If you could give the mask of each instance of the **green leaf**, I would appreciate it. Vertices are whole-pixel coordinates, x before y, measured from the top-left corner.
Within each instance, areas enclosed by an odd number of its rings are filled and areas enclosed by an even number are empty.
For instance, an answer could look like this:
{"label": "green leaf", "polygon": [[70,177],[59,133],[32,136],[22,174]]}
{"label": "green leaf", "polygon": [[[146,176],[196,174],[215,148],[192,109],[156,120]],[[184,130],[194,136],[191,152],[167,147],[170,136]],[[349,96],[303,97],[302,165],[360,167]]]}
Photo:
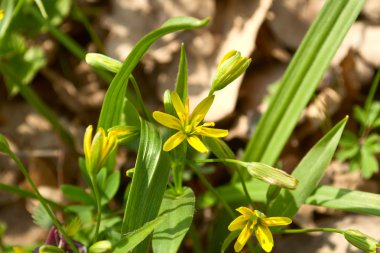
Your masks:
{"label": "green leaf", "polygon": [[312,195],[307,198],[306,204],[308,204],[341,210],[353,212],[363,214],[368,214],[373,215],[380,216],[380,195],[376,194],[359,191],[354,191],[346,189],[341,189],[330,186],[319,186],[316,190]]}
{"label": "green leaf", "polygon": [[188,97],[188,79],[187,60],[185,48],[183,42],[181,45],[181,49],[179,67],[176,83],[176,87],[175,89],[177,93],[181,99],[183,103],[185,103]]}
{"label": "green leaf", "polygon": [[95,203],[93,197],[92,199],[91,195],[84,191],[85,190],[80,187],[66,184],[62,184],[60,188],[64,195],[64,196],[73,201],[76,201],[87,204],[93,204]]}
{"label": "green leaf", "polygon": [[366,125],[367,121],[367,117],[366,113],[362,108],[358,106],[354,106],[353,115],[355,120],[356,120],[364,126]]}
{"label": "green leaf", "polygon": [[127,234],[117,243],[113,252],[114,253],[125,253],[130,251],[133,249],[147,237],[155,228],[156,227],[165,220],[166,216],[165,214],[164,216],[160,216],[151,221],[146,223],[141,227]]}
{"label": "green leaf", "polygon": [[160,215],[167,214],[167,219],[156,227],[153,234],[152,248],[154,253],[176,253],[191,224],[194,212],[195,198],[193,191],[189,188],[185,187],[183,192],[181,195],[177,195],[171,190],[166,190],[160,209]]}
{"label": "green leaf", "polygon": [[348,118],[347,117],[341,121],[322,138],[307,154],[298,165],[292,174],[296,178],[300,181],[296,189],[292,191],[286,189],[282,189],[279,195],[274,199],[269,208],[268,216],[280,216],[293,217],[301,206],[316,188],[320,181],[326,168],[333,156],[338,144]]}
{"label": "green leaf", "polygon": [[376,157],[365,147],[364,146],[361,150],[360,154],[361,158],[360,161],[361,173],[363,177],[363,178],[368,179],[375,173],[379,170],[379,166]]}
{"label": "green leaf", "polygon": [[103,190],[104,196],[105,196],[107,201],[111,200],[115,195],[117,192],[119,188],[120,182],[120,172],[118,171],[113,171],[108,177],[105,184],[105,188]]}
{"label": "green leaf", "polygon": [[42,0],[42,3],[46,11],[49,23],[55,26],[59,25],[63,20],[69,13],[71,8],[72,2],[71,0],[53,0],[55,1],[47,0]]}
{"label": "green leaf", "polygon": [[52,221],[49,216],[49,215],[41,204],[34,209],[34,210],[32,214],[33,222],[37,225],[44,228],[50,228],[52,225]]}
{"label": "green leaf", "polygon": [[191,29],[203,27],[208,23],[208,19],[200,20],[188,17],[176,17],[178,18],[173,18],[166,22],[163,26],[143,37],[134,47],[123,64],[120,70],[112,81],[104,99],[99,120],[99,126],[106,130],[111,127],[120,124],[123,108],[123,101],[125,96],[127,80],[135,67],[145,53],[154,42],[163,36],[167,34],[181,30]]}
{"label": "green leaf", "polygon": [[[168,161],[167,153],[162,151],[162,143],[161,136],[152,124],[146,121],[141,119],[141,133],[140,142],[135,169],[126,205],[122,229],[122,234],[133,231],[137,229],[157,217],[167,184],[170,165]],[[146,252],[148,245],[147,241],[139,246],[138,252]]]}
{"label": "green leaf", "polygon": [[302,111],[310,100],[324,73],[348,30],[359,14],[365,0],[350,1],[342,0],[328,0],[325,4],[317,18],[313,23],[287,69],[282,79],[279,89],[273,98],[266,112],[261,119],[253,136],[250,140],[244,155],[243,160],[248,161],[262,162],[270,165],[274,164],[284,147],[291,133],[295,127]]}

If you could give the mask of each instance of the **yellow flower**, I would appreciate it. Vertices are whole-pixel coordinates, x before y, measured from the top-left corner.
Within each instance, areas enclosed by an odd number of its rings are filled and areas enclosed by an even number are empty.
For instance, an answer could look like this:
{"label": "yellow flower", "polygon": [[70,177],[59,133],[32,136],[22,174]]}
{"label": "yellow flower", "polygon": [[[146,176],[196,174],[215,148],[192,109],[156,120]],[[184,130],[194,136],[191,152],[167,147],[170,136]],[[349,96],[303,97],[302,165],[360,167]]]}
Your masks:
{"label": "yellow flower", "polygon": [[231,222],[228,227],[229,231],[242,230],[234,246],[235,252],[240,252],[254,231],[257,239],[260,245],[266,252],[270,252],[274,246],[273,239],[271,232],[268,227],[273,226],[281,226],[290,224],[292,222],[290,218],[284,217],[269,217],[267,218],[264,214],[257,210],[252,210],[246,207],[240,207],[236,209],[241,215]]}
{"label": "yellow flower", "polygon": [[3,9],[0,8],[0,20],[2,20],[4,16],[4,12]]}
{"label": "yellow flower", "polygon": [[111,152],[117,147],[118,143],[126,140],[135,135],[137,131],[133,127],[123,126],[119,126],[112,128],[108,130],[107,136],[103,128],[98,128],[96,133],[94,137],[92,138],[93,127],[91,125],[87,127],[84,137],[84,151],[86,163],[86,167],[89,173],[96,173],[103,166],[106,159]]}
{"label": "yellow flower", "polygon": [[209,96],[199,103],[190,116],[189,113],[189,103],[188,99],[185,106],[178,95],[174,90],[171,94],[173,106],[179,118],[177,118],[169,114],[157,111],[153,112],[153,118],[158,122],[166,127],[178,130],[178,132],[169,138],[165,143],[163,147],[163,151],[169,151],[175,148],[186,139],[187,141],[193,148],[202,153],[208,152],[207,148],[198,137],[197,135],[218,138],[228,136],[228,130],[209,128],[215,126],[215,122],[209,122],[199,125],[203,120],[208,111],[211,106],[215,96]]}

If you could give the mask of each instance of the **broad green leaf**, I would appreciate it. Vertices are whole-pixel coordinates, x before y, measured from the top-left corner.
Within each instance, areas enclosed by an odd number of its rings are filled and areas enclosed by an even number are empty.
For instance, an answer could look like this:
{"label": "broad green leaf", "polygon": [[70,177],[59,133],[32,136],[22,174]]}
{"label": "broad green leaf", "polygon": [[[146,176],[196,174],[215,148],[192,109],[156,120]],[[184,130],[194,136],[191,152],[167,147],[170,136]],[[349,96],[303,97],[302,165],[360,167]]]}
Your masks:
{"label": "broad green leaf", "polygon": [[60,187],[65,197],[73,201],[76,201],[87,204],[93,204],[95,203],[93,198],[92,198],[90,194],[86,193],[84,189],[80,187],[66,184],[64,184]]}
{"label": "broad green leaf", "polygon": [[268,109],[261,119],[253,136],[250,140],[244,155],[243,160],[248,161],[262,162],[272,166],[278,158],[291,133],[295,127],[302,111],[310,100],[322,77],[325,71],[348,30],[359,14],[365,0],[350,1],[342,0],[328,0],[325,4],[317,18],[313,23],[296,53],[281,81],[281,85],[269,105]]}
{"label": "broad green leaf", "polygon": [[16,33],[7,33],[5,37],[0,38],[0,56],[0,60],[4,60],[1,58],[5,57],[9,57],[13,55],[17,55],[21,54],[26,51],[26,42],[24,38],[20,35]]}
{"label": "broad green leaf", "polygon": [[[147,222],[151,221],[157,217],[167,184],[170,167],[166,153],[162,151],[162,141],[160,135],[152,124],[141,119],[141,133],[140,142],[135,169],[126,205],[122,229],[122,234],[134,231],[142,226]],[[145,243],[139,245],[137,252],[146,252],[148,245],[148,241],[143,242]]]}
{"label": "broad green leaf", "polygon": [[187,60],[185,48],[183,42],[181,45],[181,49],[179,67],[178,72],[175,89],[177,93],[181,99],[183,103],[185,103],[188,97],[188,79]]}
{"label": "broad green leaf", "polygon": [[120,182],[120,172],[118,171],[113,171],[108,177],[105,184],[105,188],[103,190],[104,196],[105,196],[107,201],[111,200],[115,195],[117,192],[119,188]]}
{"label": "broad green leaf", "polygon": [[292,174],[296,178],[300,181],[296,189],[291,191],[283,188],[280,193],[273,201],[268,209],[268,216],[280,216],[293,217],[301,206],[317,187],[321,179],[326,168],[333,156],[338,144],[348,118],[346,118],[341,121],[322,138],[306,155],[298,165]]}
{"label": "broad green leaf", "polygon": [[122,238],[117,244],[112,252],[115,253],[124,253],[129,252],[133,249],[140,243],[160,224],[167,218],[165,214],[164,216],[160,216],[151,221],[146,223],[141,227],[123,236]]}
{"label": "broad green leaf", "polygon": [[163,36],[167,34],[181,30],[197,28],[205,26],[208,22],[208,19],[203,20],[187,17],[177,17],[169,20],[161,27],[145,36],[136,44],[124,62],[120,70],[112,81],[104,99],[98,125],[105,130],[115,125],[118,125],[121,121],[121,117],[123,109],[123,100],[125,96],[127,80],[135,67],[145,53],[154,42]]}
{"label": "broad green leaf", "polygon": [[176,253],[191,224],[194,212],[195,198],[193,191],[189,188],[186,187],[181,195],[177,195],[171,190],[166,190],[163,201],[162,201],[159,214],[162,215],[166,214],[167,216],[164,222],[157,226],[154,231],[152,244],[153,252],[158,253]]}
{"label": "broad green leaf", "polygon": [[362,214],[368,214],[373,215],[380,216],[380,195],[366,192],[349,190],[347,189],[341,189],[330,186],[319,186],[316,190],[312,195],[307,198],[306,203],[307,204],[315,205],[320,206]]}

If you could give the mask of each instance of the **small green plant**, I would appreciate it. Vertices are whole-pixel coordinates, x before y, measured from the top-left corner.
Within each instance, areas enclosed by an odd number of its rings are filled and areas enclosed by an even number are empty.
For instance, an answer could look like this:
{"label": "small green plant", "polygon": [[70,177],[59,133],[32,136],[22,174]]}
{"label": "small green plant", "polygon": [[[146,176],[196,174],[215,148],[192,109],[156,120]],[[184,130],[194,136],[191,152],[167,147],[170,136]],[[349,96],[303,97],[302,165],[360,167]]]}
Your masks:
{"label": "small green plant", "polygon": [[380,101],[372,101],[380,80],[380,72],[378,72],[371,87],[371,89],[366,102],[364,108],[357,106],[354,107],[354,118],[359,125],[359,132],[345,131],[340,142],[340,149],[337,154],[337,158],[342,161],[348,161],[350,170],[352,171],[359,170],[363,178],[368,179],[379,170],[379,165],[376,157],[380,152],[380,136],[376,131],[380,126]]}

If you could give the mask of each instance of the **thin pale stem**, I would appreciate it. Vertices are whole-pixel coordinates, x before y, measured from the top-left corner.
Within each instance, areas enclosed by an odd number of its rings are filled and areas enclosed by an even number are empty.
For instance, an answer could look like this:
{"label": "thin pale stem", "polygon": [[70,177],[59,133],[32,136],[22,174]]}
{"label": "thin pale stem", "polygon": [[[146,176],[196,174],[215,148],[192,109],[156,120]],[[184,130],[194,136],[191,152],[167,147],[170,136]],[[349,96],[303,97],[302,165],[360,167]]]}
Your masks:
{"label": "thin pale stem", "polygon": [[200,171],[197,164],[193,163],[194,162],[189,162],[188,164],[193,171],[199,178],[203,184],[207,187],[209,191],[213,193],[222,203],[229,215],[233,218],[237,217],[236,216],[233,210],[226,200],[222,197],[208,181]]}

